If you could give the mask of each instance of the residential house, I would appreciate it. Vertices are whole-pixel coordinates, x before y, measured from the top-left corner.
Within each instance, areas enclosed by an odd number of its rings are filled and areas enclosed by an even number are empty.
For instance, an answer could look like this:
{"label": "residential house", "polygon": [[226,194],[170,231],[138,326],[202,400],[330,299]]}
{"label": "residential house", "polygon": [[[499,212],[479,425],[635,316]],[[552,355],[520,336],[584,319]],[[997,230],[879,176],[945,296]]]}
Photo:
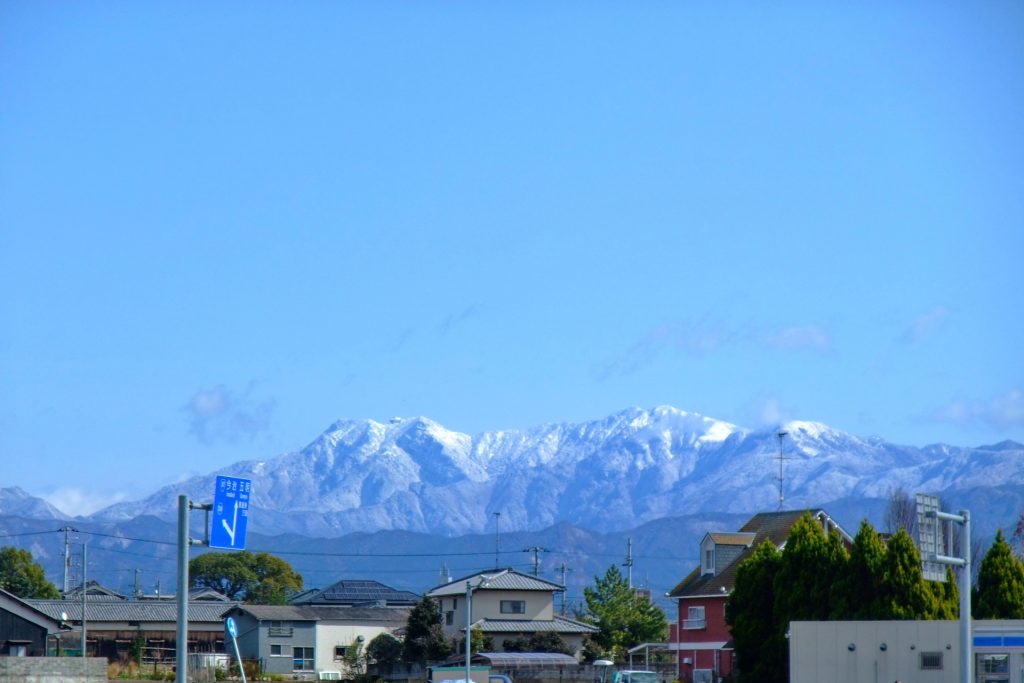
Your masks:
{"label": "residential house", "polygon": [[[172,600],[129,600],[122,598],[103,598],[90,592],[87,596],[85,608],[86,647],[88,656],[102,656],[113,662],[134,658],[133,651],[140,652],[144,664],[173,664],[176,656],[177,603]],[[224,622],[220,615],[228,608],[236,603],[228,601],[221,596],[221,600],[208,600],[190,601],[188,608],[188,651],[192,653],[224,653]],[[53,619],[63,619],[73,627],[60,638],[62,651],[80,652],[83,609],[83,602],[79,600],[27,600],[32,607]]]}
{"label": "residential house", "polygon": [[699,550],[700,564],[667,594],[678,602],[678,620],[670,629],[670,649],[676,651],[680,681],[724,678],[732,673],[736,665],[729,627],[725,619],[725,605],[733,589],[737,567],[767,539],[781,549],[795,524],[803,515],[809,513],[829,532],[836,529],[848,546],[853,540],[823,509],[759,513],[746,522],[738,532],[708,532],[702,539]]}
{"label": "residential house", "polygon": [[55,647],[51,637],[59,634],[63,628],[60,618],[51,617],[6,590],[0,589],[0,656],[16,656],[39,657],[55,652]]}
{"label": "residential house", "polygon": [[393,633],[408,622],[409,608],[294,605],[281,606],[237,605],[222,613],[222,618],[233,617],[238,627],[237,641],[242,659],[258,660],[263,673],[311,678],[322,671],[339,671],[346,679],[362,672],[365,662],[365,648],[377,636],[383,633]]}
{"label": "residential house", "polygon": [[472,628],[479,628],[485,636],[493,639],[495,649],[503,649],[503,642],[522,638],[528,638],[538,633],[553,632],[561,636],[575,653],[580,653],[585,636],[597,633],[596,627],[555,613],[554,594],[565,590],[562,585],[509,569],[475,573],[433,588],[426,594],[439,602],[446,635],[455,638],[464,637],[467,620],[466,592],[468,584],[472,589],[470,623]]}

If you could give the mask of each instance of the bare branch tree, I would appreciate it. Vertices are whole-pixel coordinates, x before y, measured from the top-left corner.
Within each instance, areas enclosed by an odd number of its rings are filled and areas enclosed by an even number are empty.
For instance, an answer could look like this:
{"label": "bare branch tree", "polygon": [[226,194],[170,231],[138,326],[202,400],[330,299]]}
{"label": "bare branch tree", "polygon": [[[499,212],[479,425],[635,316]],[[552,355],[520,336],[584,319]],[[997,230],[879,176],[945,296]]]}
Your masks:
{"label": "bare branch tree", "polygon": [[901,487],[889,490],[888,501],[884,519],[886,530],[889,534],[894,534],[901,529],[905,530],[912,538],[916,538],[917,527],[916,510],[916,503],[907,491]]}

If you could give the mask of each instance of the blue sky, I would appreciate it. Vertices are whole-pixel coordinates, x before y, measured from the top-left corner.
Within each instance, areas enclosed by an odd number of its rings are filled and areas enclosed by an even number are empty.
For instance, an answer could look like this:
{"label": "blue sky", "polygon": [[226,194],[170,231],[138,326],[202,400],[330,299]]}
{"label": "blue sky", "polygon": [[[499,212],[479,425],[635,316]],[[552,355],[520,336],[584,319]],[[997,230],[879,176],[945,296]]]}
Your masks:
{"label": "blue sky", "polygon": [[0,7],[0,416],[2,480],[79,512],[243,459],[268,457],[304,446],[335,419],[424,415],[468,433],[597,418],[627,407],[669,404],[754,428],[795,417],[901,443],[974,445],[1024,437],[1024,317],[1020,266],[1024,243],[1024,6],[1020,2],[675,3],[5,2]]}

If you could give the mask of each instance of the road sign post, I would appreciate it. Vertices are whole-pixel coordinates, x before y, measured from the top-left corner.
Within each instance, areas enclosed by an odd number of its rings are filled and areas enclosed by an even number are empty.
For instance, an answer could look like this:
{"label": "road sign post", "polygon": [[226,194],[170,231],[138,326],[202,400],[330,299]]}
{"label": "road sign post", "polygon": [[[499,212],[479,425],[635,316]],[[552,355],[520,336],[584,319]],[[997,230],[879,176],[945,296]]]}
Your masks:
{"label": "road sign post", "polygon": [[209,543],[210,547],[242,550],[245,546],[251,489],[251,480],[217,475],[212,513],[213,517]]}
{"label": "road sign post", "polygon": [[225,623],[226,629],[232,641],[233,647],[239,667],[242,683],[246,683],[244,668],[237,642],[237,638],[238,632],[237,625],[233,617],[228,617]]}

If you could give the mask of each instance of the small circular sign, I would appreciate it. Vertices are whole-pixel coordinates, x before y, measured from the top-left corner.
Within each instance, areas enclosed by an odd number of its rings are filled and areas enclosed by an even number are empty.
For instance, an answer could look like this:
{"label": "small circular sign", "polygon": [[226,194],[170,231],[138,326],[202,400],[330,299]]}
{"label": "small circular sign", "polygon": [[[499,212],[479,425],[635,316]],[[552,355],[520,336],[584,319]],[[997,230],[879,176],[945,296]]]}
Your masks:
{"label": "small circular sign", "polygon": [[228,632],[232,638],[237,637],[238,633],[237,626],[233,618],[229,616],[226,620],[226,627]]}

